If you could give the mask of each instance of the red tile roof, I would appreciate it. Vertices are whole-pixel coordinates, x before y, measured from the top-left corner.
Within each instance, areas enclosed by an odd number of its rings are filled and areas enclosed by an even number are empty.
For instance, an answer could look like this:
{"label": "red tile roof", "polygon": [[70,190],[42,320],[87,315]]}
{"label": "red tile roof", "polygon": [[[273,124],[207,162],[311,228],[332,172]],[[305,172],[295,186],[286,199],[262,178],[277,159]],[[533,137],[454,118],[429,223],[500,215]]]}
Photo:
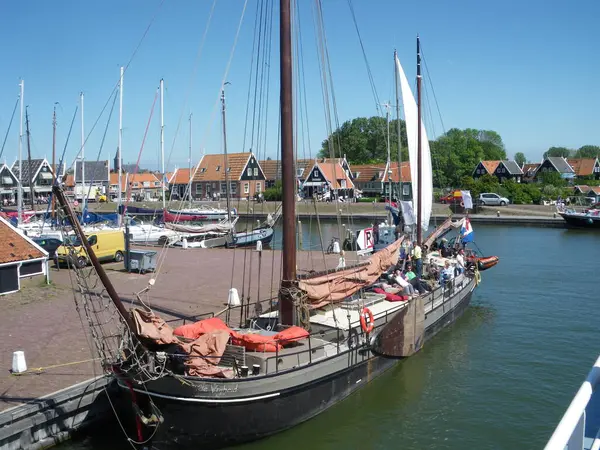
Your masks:
{"label": "red tile roof", "polygon": [[[193,180],[194,182],[207,181],[226,181],[225,160],[223,154],[209,154],[203,156]],[[243,171],[252,155],[249,151],[242,153],[235,153],[229,154],[227,159],[230,170],[229,175],[230,181],[236,181],[240,179]]]}
{"label": "red tile roof", "polygon": [[25,261],[47,257],[47,255],[42,250],[21,234],[11,225],[4,219],[0,217],[0,242],[3,242],[0,246],[0,264],[14,262]]}
{"label": "red tile roof", "polygon": [[[391,166],[392,175],[391,173],[391,182],[410,182],[411,178],[410,163],[408,162],[402,162],[401,171],[402,179],[399,178],[398,163],[392,161]],[[388,182],[388,177],[385,173],[383,182]]]}
{"label": "red tile roof", "polygon": [[[355,187],[351,179],[346,173],[339,162],[335,162],[331,161],[325,162],[318,162],[315,164],[319,169],[325,178],[330,184],[332,189],[336,190],[339,189],[343,189],[341,182],[342,180],[346,180],[346,189],[351,189]],[[310,173],[307,175],[310,176]]]}
{"label": "red tile roof", "polygon": [[[179,168],[172,172],[166,174],[168,182],[171,184],[188,184],[190,179],[190,168]],[[191,170],[192,176],[195,169],[193,167]]]}
{"label": "red tile roof", "polygon": [[486,170],[490,175],[494,173],[501,161],[499,160],[488,160],[484,161],[480,161]]}
{"label": "red tile roof", "polygon": [[595,166],[596,162],[596,158],[584,158],[580,159],[567,159],[567,161],[571,166],[575,172],[576,176],[588,176],[593,174],[593,170]]}

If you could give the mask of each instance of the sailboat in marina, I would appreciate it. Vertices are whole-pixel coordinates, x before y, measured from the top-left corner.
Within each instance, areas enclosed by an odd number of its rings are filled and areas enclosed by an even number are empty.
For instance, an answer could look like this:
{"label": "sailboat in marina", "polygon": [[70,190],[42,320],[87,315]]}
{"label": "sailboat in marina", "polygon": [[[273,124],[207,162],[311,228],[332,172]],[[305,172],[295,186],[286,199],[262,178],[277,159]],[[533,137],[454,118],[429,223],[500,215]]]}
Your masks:
{"label": "sailboat in marina", "polygon": [[[278,298],[255,302],[253,315],[245,298],[240,304],[232,291],[228,308],[209,317],[173,328],[142,303],[127,310],[98,261],[60,187],[53,188],[62,212],[70,221],[92,264],[92,269],[75,269],[78,285],[85,286],[89,276],[97,276],[103,287],[101,294],[79,289],[84,312],[89,311],[92,333],[105,370],[114,376],[126,399],[124,411],[130,411],[136,423],[135,434],[128,440],[135,446],[217,448],[258,439],[290,428],[319,414],[366,385],[401,359],[413,355],[438,331],[454,322],[467,307],[479,280],[475,272],[464,271],[449,283],[438,286],[426,294],[396,301],[372,290],[373,285],[396,265],[404,237],[356,264],[338,268],[327,259],[318,271],[299,272],[296,248],[296,184],[293,118],[293,75],[290,0],[280,0],[280,72],[283,250],[278,256],[283,260]],[[417,232],[420,239],[428,202],[422,198],[426,190],[427,156],[422,155],[422,132],[420,109],[412,117],[417,145]],[[113,329],[97,315],[99,310],[111,313]],[[420,54],[417,50],[418,88],[420,93]]]}

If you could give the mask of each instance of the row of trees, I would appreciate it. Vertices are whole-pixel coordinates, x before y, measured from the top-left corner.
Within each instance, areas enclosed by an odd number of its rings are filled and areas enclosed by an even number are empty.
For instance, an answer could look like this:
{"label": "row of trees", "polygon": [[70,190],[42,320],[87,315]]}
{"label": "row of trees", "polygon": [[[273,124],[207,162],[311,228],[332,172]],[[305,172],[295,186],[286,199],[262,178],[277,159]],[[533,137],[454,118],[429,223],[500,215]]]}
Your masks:
{"label": "row of trees", "polygon": [[[501,136],[492,130],[462,129],[453,128],[437,139],[430,141],[434,182],[437,187],[460,187],[465,177],[470,177],[480,160],[500,160],[508,158]],[[387,135],[388,125],[385,118],[378,116],[368,118],[361,117],[346,121],[323,142],[318,157],[330,157],[332,147],[336,156],[346,155],[350,164],[365,164],[386,162],[387,158]],[[551,147],[543,156],[561,156],[575,158],[587,158],[600,157],[600,146],[586,145],[578,149],[569,149],[562,147]],[[396,161],[398,157],[397,119],[389,123],[391,156],[392,161]],[[408,157],[405,121],[400,119],[402,160],[406,161]],[[522,151],[514,154],[514,160],[521,166],[528,161]]]}

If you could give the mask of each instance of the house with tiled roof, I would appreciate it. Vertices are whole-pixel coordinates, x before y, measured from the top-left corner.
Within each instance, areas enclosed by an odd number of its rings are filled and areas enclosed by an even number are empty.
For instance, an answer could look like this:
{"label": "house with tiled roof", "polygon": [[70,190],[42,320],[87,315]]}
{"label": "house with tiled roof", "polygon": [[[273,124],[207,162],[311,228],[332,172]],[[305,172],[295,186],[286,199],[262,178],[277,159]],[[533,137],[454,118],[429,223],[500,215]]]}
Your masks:
{"label": "house with tiled roof", "polygon": [[48,264],[47,266],[48,253],[29,238],[20,232],[11,223],[1,216],[0,217],[0,250],[0,295],[16,292],[21,289],[21,279],[36,276],[44,276],[48,283]]}
{"label": "house with tiled roof", "polygon": [[248,198],[264,192],[266,178],[259,162],[251,151],[241,153],[230,153],[227,157],[227,165],[223,154],[212,154],[204,155],[200,161],[192,182],[192,196],[196,199],[212,199],[218,197],[225,197],[227,190],[227,178],[230,182],[230,198]]}
{"label": "house with tiled roof", "polygon": [[[276,182],[282,179],[281,174],[281,160],[262,160],[259,162],[265,176],[265,182],[267,188],[274,186]],[[300,186],[305,177],[306,171],[314,164],[315,160],[313,159],[297,159],[295,168],[297,180]]]}
{"label": "house with tiled roof", "polygon": [[566,158],[562,157],[547,157],[540,165],[536,172],[534,176],[534,181],[541,181],[541,179],[545,173],[550,173],[554,172],[559,174],[561,178],[568,179],[572,179],[576,177],[575,172],[568,162]]}
{"label": "house with tiled roof", "polygon": [[600,161],[596,158],[581,158],[577,159],[573,158],[568,158],[567,161],[574,171],[577,178],[592,178],[597,180],[600,179]]}
{"label": "house with tiled roof", "polygon": [[486,174],[492,175],[497,177],[500,183],[505,181],[511,179],[519,183],[522,181],[524,173],[521,167],[513,160],[488,160],[486,161],[481,161],[476,167],[473,173],[473,178],[477,179]]}
{"label": "house with tiled roof", "polygon": [[186,196],[187,191],[194,173],[195,168],[177,168],[172,172],[166,173],[166,178],[168,185],[169,191],[174,198],[178,198],[180,199]]}
{"label": "house with tiled roof", "polygon": [[334,160],[316,160],[307,174],[302,186],[305,197],[320,197],[326,194],[331,198],[338,198],[342,197],[349,198],[354,198],[355,185],[353,183],[349,167],[345,168],[342,161],[338,159]]}
{"label": "house with tiled roof", "polygon": [[16,203],[16,195],[18,187],[18,180],[16,176],[6,164],[2,164],[0,167],[0,200],[3,205],[14,204]]}
{"label": "house with tiled roof", "polygon": [[402,180],[402,200],[411,200],[411,183],[410,162],[403,162],[401,168],[401,178],[399,175],[397,162],[392,162],[390,166],[391,168],[391,174],[386,163],[381,163],[361,165],[352,165],[353,182],[356,188],[360,190],[365,196],[386,196],[388,191],[389,181],[391,177],[393,197],[397,198],[398,183]]}
{"label": "house with tiled roof", "polygon": [[600,201],[600,186],[591,186],[587,194],[587,196],[590,200],[591,203],[599,203]]}
{"label": "house with tiled roof", "polygon": [[540,166],[540,163],[527,163],[522,166],[523,175],[523,182],[530,182],[534,181],[534,178],[537,171]]}
{"label": "house with tiled roof", "polygon": [[24,202],[28,202],[30,198],[30,190],[29,186],[30,176],[34,198],[45,197],[49,195],[52,189],[53,172],[49,162],[45,159],[23,159],[20,167],[18,160],[14,162],[11,168],[12,173],[20,180],[23,190],[23,196]]}
{"label": "house with tiled roof", "polygon": [[[133,201],[139,201],[157,199],[162,197],[162,185],[160,181],[159,175],[149,172],[135,174],[131,173],[121,173],[121,194],[123,199],[127,198],[130,194]],[[118,173],[110,173],[109,193],[112,199],[118,196],[119,183],[118,182]]]}

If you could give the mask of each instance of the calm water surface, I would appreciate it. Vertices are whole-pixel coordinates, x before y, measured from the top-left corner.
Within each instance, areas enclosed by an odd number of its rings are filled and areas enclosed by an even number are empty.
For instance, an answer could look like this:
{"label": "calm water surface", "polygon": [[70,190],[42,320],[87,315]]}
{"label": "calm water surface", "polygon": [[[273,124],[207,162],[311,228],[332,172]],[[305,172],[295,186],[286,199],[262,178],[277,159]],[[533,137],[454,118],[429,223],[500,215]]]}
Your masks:
{"label": "calm water surface", "polygon": [[[486,254],[501,256],[500,265],[482,274],[483,281],[473,297],[472,305],[456,324],[438,335],[418,354],[400,363],[362,390],[315,418],[293,429],[270,438],[235,448],[241,450],[266,450],[288,448],[341,449],[531,449],[542,448],[597,356],[600,333],[595,316],[598,299],[597,255],[600,249],[600,233],[557,229],[475,226],[476,242]],[[116,428],[110,441],[88,439],[67,444],[62,448],[82,450],[128,448]],[[304,246],[318,245],[316,224],[303,224]],[[326,247],[332,235],[338,235],[337,225],[330,223],[322,225]]]}

